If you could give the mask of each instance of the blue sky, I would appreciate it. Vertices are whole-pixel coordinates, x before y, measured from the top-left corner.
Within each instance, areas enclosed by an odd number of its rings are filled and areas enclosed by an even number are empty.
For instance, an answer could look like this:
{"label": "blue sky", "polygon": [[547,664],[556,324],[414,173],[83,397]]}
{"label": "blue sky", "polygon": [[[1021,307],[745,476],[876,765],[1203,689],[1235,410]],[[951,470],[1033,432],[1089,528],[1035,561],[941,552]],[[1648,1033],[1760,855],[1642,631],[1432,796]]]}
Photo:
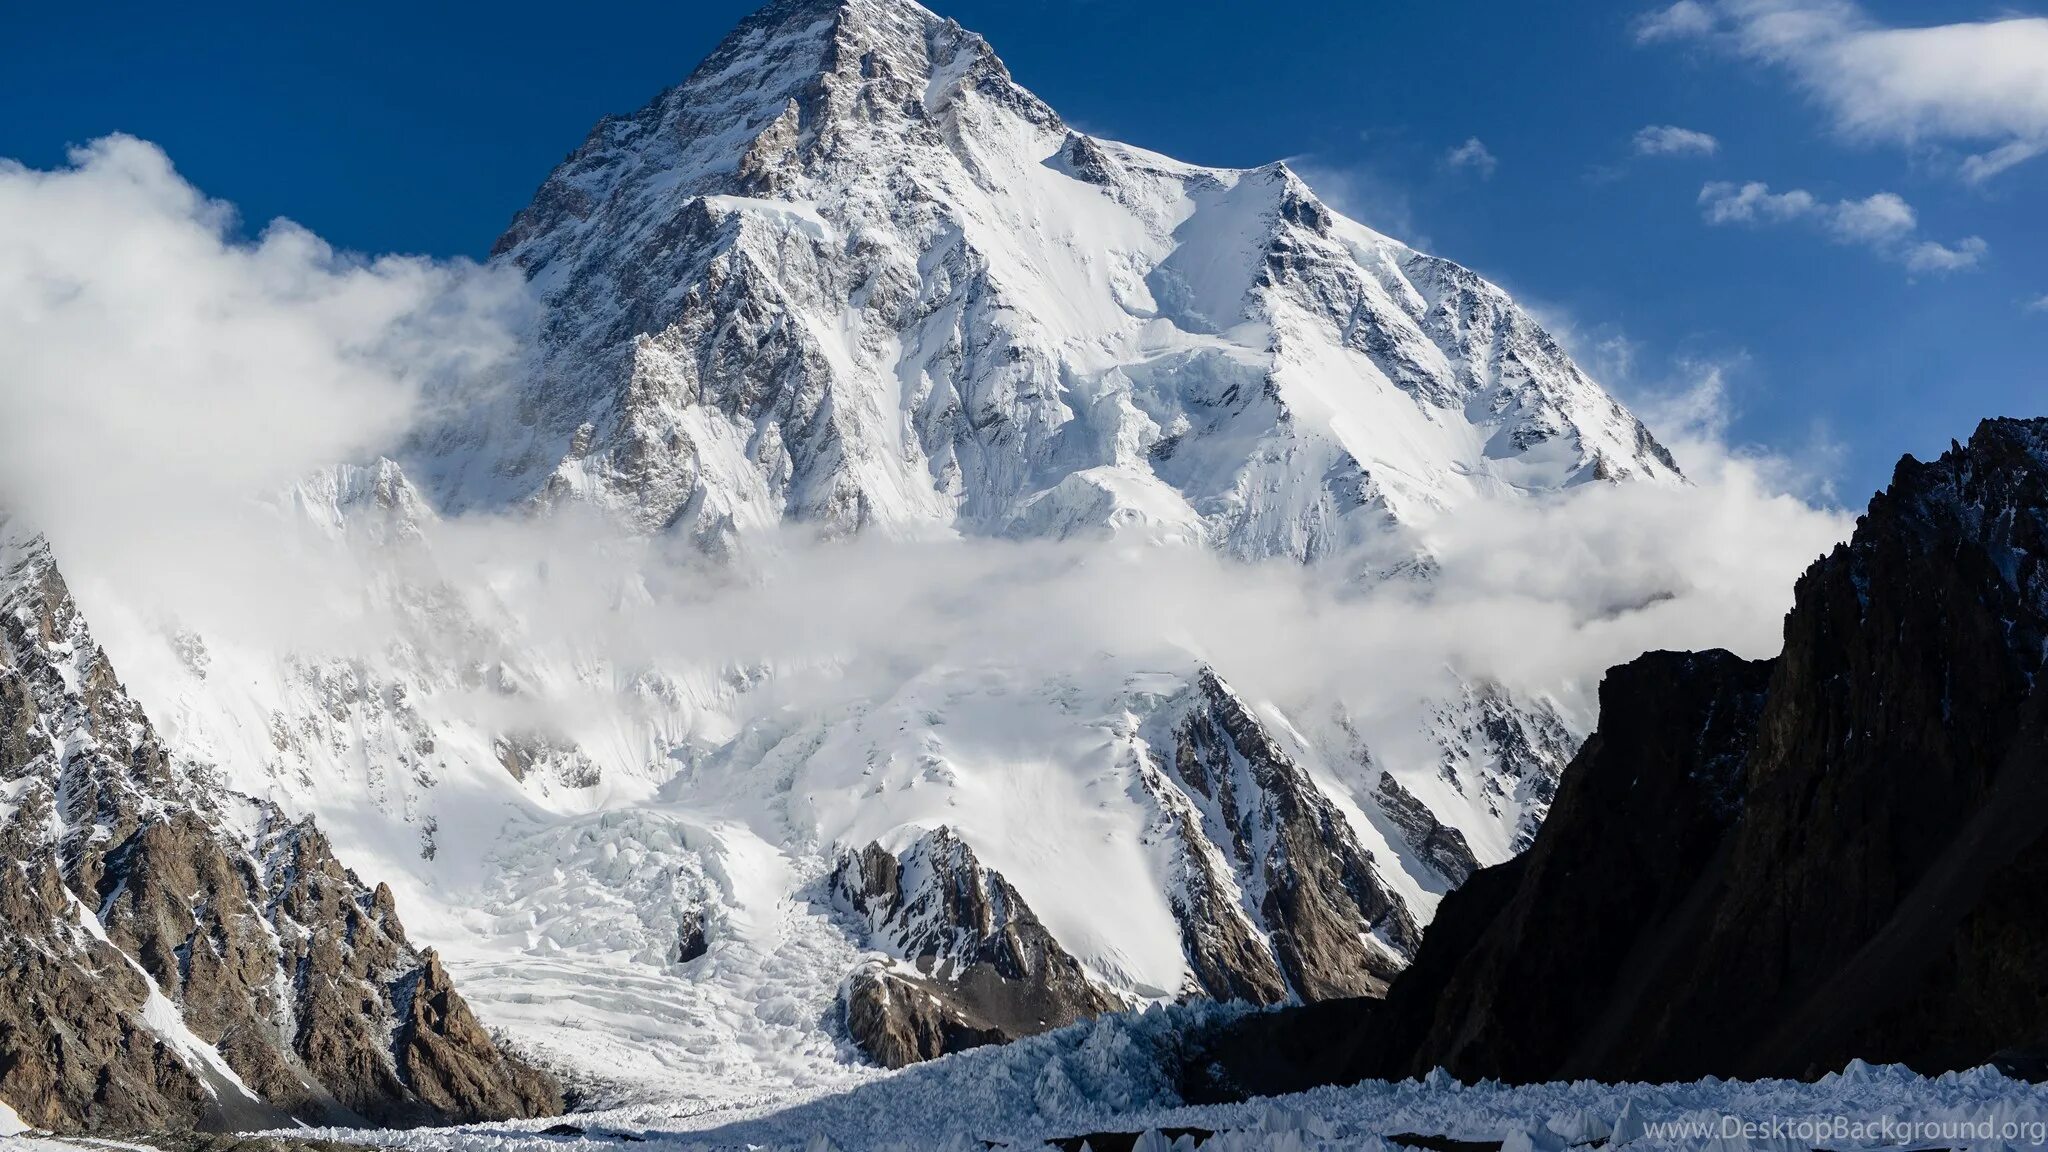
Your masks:
{"label": "blue sky", "polygon": [[[1899,452],[1935,452],[1987,414],[2048,414],[2048,301],[2048,236],[2048,155],[2014,161],[2048,140],[2048,21],[1987,24],[2028,10],[1985,3],[1702,0],[1678,4],[1328,3],[1271,4],[1118,0],[939,0],[938,10],[987,35],[1020,79],[1083,129],[1204,163],[1245,166],[1290,157],[1335,204],[1368,223],[1483,271],[1560,325],[1590,364],[1633,400],[1721,371],[1733,419],[1729,435],[1817,466],[1850,503],[1883,481]],[[117,130],[158,142],[196,185],[258,222],[286,215],[348,249],[479,256],[552,167],[604,113],[630,111],[685,74],[752,5],[746,0],[682,3],[429,5],[275,6],[13,6],[0,20],[0,154],[40,168],[61,164],[66,146]],[[1679,128],[1714,140],[1663,131],[1654,155],[1636,144],[1643,128]],[[1934,35],[1885,30],[1954,24]]]}

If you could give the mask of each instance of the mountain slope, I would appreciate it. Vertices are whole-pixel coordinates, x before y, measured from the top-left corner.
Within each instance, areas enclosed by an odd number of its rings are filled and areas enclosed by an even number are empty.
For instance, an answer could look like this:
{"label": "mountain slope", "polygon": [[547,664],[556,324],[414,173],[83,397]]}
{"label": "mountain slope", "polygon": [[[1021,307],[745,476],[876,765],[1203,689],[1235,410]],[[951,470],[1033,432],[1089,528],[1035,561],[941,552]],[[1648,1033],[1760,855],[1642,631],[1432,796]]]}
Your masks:
{"label": "mountain slope", "polygon": [[30,1123],[54,1129],[159,1130],[193,1125],[272,1126],[293,1119],[411,1124],[547,1114],[562,1107],[551,1079],[502,1052],[471,1014],[436,957],[409,945],[386,887],[370,890],[338,863],[316,827],[224,790],[208,771],[169,754],[86,628],[41,538],[10,538],[0,522],[0,855],[9,865],[0,871],[0,1099]]}

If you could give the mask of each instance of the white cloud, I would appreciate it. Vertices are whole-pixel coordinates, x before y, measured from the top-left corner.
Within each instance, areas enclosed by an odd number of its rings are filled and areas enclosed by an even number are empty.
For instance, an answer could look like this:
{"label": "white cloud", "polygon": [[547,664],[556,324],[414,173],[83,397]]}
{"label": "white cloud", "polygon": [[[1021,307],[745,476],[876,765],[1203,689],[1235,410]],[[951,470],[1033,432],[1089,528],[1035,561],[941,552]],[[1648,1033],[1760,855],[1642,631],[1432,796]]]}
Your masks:
{"label": "white cloud", "polygon": [[1682,459],[1704,459],[1710,468],[1735,467],[1751,475],[1761,490],[1793,496],[1804,502],[1831,506],[1837,501],[1835,482],[1847,457],[1847,448],[1821,425],[1814,426],[1804,443],[1775,449],[1731,443],[1730,432],[1734,411],[1728,378],[1752,368],[1746,354],[1710,356],[1684,356],[1675,361],[1673,378],[1633,401],[1636,411]]}
{"label": "white cloud", "polygon": [[407,429],[432,385],[485,370],[512,349],[508,325],[522,295],[516,277],[485,275],[473,266],[389,257],[369,261],[338,253],[303,228],[278,220],[251,241],[236,238],[234,213],[182,181],[160,149],[116,135],[74,151],[67,167],[43,172],[0,160],[0,361],[0,507],[47,529],[66,554],[96,563],[125,558],[174,580],[190,539],[224,539],[239,530],[252,498],[321,466],[386,447]]}
{"label": "white cloud", "polygon": [[1849,0],[1689,0],[1646,17],[1636,26],[1639,43],[1702,36],[1722,42],[1748,58],[1786,68],[1849,137],[1913,145],[1950,141],[1981,150],[1965,157],[1958,168],[1966,180],[1981,181],[2048,150],[2048,18],[2017,16],[1985,21],[1914,27],[1885,26]]}
{"label": "white cloud", "polygon": [[1447,153],[1443,163],[1454,169],[1469,168],[1478,172],[1482,179],[1490,178],[1498,166],[1497,158],[1492,154],[1483,142],[1476,137],[1471,137]]}
{"label": "white cloud", "polygon": [[1971,183],[1980,183],[2022,162],[2048,151],[2048,142],[2030,139],[2013,141],[1985,153],[1964,157],[1961,169],[1964,178]]}
{"label": "white cloud", "polygon": [[1647,156],[1670,155],[1714,155],[1720,146],[1717,138],[1707,133],[1671,125],[1652,125],[1638,130],[1633,139],[1635,154]]}
{"label": "white cloud", "polygon": [[1727,181],[1705,184],[1697,198],[1705,220],[1712,225],[1782,223],[1805,220],[1818,224],[1837,242],[1865,247],[1884,258],[1904,264],[1911,272],[1943,274],[1974,267],[1989,250],[1983,239],[1969,236],[1951,245],[1912,239],[1918,228],[1917,215],[1909,203],[1894,193],[1880,192],[1859,200],[1823,201],[1802,188],[1774,194],[1765,183],[1752,181],[1739,185]]}
{"label": "white cloud", "polygon": [[2028,302],[2023,306],[2026,311],[2033,312],[2048,313],[2048,293],[2043,295]]}
{"label": "white cloud", "polygon": [[1917,243],[1906,249],[1903,258],[1909,270],[1917,272],[1945,273],[1974,267],[1988,249],[1986,243],[1979,237],[1967,237],[1951,246],[1929,241]]}
{"label": "white cloud", "polygon": [[1669,7],[1645,14],[1637,19],[1634,25],[1635,38],[1639,44],[1699,36],[1713,31],[1716,21],[1714,15],[1699,0],[1680,0]]}
{"label": "white cloud", "polygon": [[1840,238],[1849,242],[1877,246],[1890,243],[1914,231],[1917,226],[1916,213],[1903,198],[1891,192],[1879,192],[1863,200],[1844,200],[1834,206],[1828,222],[1830,229]]}
{"label": "white cloud", "polygon": [[1749,182],[1738,186],[1728,182],[1713,182],[1704,186],[1698,197],[1708,223],[1715,224],[1792,220],[1814,214],[1819,204],[1809,192],[1797,189],[1784,193],[1771,193],[1763,182]]}
{"label": "white cloud", "polygon": [[[1651,648],[1725,646],[1759,657],[1775,651],[1794,576],[1849,528],[1846,517],[1783,489],[1767,459],[1722,445],[1725,406],[1711,390],[1662,432],[1695,483],[1588,485],[1546,498],[1480,498],[1431,521],[1424,540],[1441,565],[1435,580],[1360,591],[1348,565],[1241,564],[1182,547],[865,539],[826,545],[794,532],[719,566],[656,541],[617,539],[572,517],[450,520],[425,525],[435,580],[519,634],[511,640],[578,669],[658,667],[711,686],[733,668],[773,669],[772,681],[733,706],[771,709],[888,690],[905,675],[999,661],[1047,684],[1189,655],[1210,661],[1259,698],[1407,709],[1446,665],[1589,707],[1601,670]],[[93,619],[133,617],[120,633],[139,645],[160,621],[190,622],[229,651],[383,655],[398,641],[451,646],[406,656],[466,668],[476,637],[412,633],[396,615],[365,611],[363,572],[398,560],[353,558],[252,507],[251,496],[338,459],[374,450],[403,431],[428,381],[471,373],[511,349],[516,292],[477,270],[413,260],[348,260],[299,229],[276,224],[253,244],[234,240],[228,211],[183,183],[156,149],[129,139],[97,144],[60,172],[0,172],[0,458],[0,501],[48,531]],[[532,702],[534,710],[598,707],[576,696]],[[598,692],[572,675],[560,692]],[[1619,371],[1630,363],[1624,342],[1610,356]]]}

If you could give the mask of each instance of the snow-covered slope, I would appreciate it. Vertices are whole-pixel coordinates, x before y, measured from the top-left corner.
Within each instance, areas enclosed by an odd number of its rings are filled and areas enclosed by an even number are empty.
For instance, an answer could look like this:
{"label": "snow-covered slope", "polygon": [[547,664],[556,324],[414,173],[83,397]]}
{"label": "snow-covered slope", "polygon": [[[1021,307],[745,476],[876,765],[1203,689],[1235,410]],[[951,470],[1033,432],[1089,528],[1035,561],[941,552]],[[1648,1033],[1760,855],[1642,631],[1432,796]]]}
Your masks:
{"label": "snow-covered slope", "polygon": [[[904,0],[774,3],[647,110],[603,123],[516,219],[496,258],[528,274],[544,308],[533,358],[499,391],[449,396],[396,461],[337,467],[287,492],[273,510],[310,568],[334,576],[314,639],[230,617],[164,621],[104,595],[88,607],[165,739],[291,813],[316,813],[344,855],[393,888],[487,1019],[566,1070],[631,1094],[731,1101],[870,1076],[846,1038],[842,980],[877,967],[937,987],[921,949],[850,912],[830,877],[871,845],[899,859],[942,829],[968,849],[981,899],[931,905],[1002,912],[945,937],[968,951],[1028,917],[1096,991],[1062,1002],[1132,1005],[1203,995],[1261,1000],[1372,992],[1404,962],[1443,891],[1525,845],[1587,718],[1456,670],[1417,670],[1370,710],[1332,693],[1268,691],[1263,673],[1168,633],[1100,638],[1048,612],[1042,631],[1083,631],[1063,645],[1008,644],[973,626],[889,644],[888,596],[874,629],[791,644],[775,600],[832,588],[786,569],[841,565],[859,582],[868,541],[931,542],[999,586],[1013,567],[1115,565],[1133,549],[1174,562],[1270,562],[1347,590],[1394,571],[1426,582],[1431,521],[1462,506],[1599,482],[1682,483],[1669,454],[1494,285],[1341,217],[1287,169],[1210,170],[1076,133],[1014,81],[980,38]],[[564,588],[594,586],[602,611],[563,613]],[[971,621],[986,588],[963,582],[949,608]],[[1143,580],[1104,580],[1098,596],[1147,596]],[[731,601],[752,606],[753,620],[705,620]]]}
{"label": "snow-covered slope", "polygon": [[425,437],[411,467],[445,509],[589,501],[641,527],[714,539],[792,518],[830,527],[1052,536],[1118,531],[1211,544],[1237,556],[1316,558],[1480,494],[1625,478],[1677,479],[1670,455],[1498,289],[1459,266],[1411,250],[1332,211],[1283,163],[1246,171],[1203,168],[1077,133],[1012,78],[984,40],[906,0],[778,1],[742,25],[688,80],[633,116],[607,120],[550,178],[500,242],[499,255],[530,274],[545,304],[545,329],[534,371],[481,421],[470,410]]}

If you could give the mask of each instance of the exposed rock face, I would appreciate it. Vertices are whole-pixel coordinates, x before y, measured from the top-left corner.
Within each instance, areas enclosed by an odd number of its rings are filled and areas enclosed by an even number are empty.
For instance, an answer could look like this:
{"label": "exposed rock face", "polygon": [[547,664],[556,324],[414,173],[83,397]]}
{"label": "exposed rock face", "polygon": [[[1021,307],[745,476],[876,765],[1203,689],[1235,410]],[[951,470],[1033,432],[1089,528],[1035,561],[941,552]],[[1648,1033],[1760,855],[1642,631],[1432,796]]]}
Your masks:
{"label": "exposed rock face", "polygon": [[1412,967],[1402,975],[1375,1025],[1389,1051],[1454,1049],[1461,1061],[1446,1068],[1515,1080],[1545,1079],[1562,1072],[1600,1014],[1655,949],[1669,946],[1657,933],[1712,861],[1740,811],[1741,778],[1772,666],[1710,651],[1698,654],[1652,653],[1610,671],[1601,686],[1601,725],[1567,772],[1551,815],[1529,853],[1478,875],[1443,901]]}
{"label": "exposed rock face", "polygon": [[[1209,995],[1273,1002],[1290,990],[1304,1000],[1380,994],[1421,936],[1407,909],[1375,875],[1372,855],[1361,846],[1346,819],[1269,734],[1231,688],[1205,668],[1169,733],[1154,746],[1171,749],[1171,759],[1159,767],[1199,815],[1203,838],[1229,855],[1237,918],[1221,916],[1225,887],[1213,867],[1201,867],[1191,888],[1205,913],[1203,926],[1188,943],[1191,960]],[[1272,963],[1252,956],[1247,942],[1262,934]],[[1247,921],[1252,932],[1232,931],[1234,919]],[[1276,965],[1285,988],[1269,978]]]}
{"label": "exposed rock face", "polygon": [[1441,823],[1430,810],[1391,775],[1382,775],[1377,791],[1381,809],[1401,830],[1410,847],[1453,886],[1462,885],[1480,866],[1462,832]]}
{"label": "exposed rock face", "polygon": [[433,956],[408,945],[386,889],[371,891],[338,863],[317,829],[217,787],[201,767],[173,761],[87,631],[42,540],[0,540],[0,861],[0,1098],[30,1123],[60,1131],[276,1125],[296,1119],[408,1124],[544,1114],[561,1108],[560,1092],[549,1078],[501,1052],[470,1014]]}
{"label": "exposed rock face", "polygon": [[[1652,1080],[1817,1075],[1857,1057],[1935,1072],[1998,1060],[2034,1073],[2048,1025],[2048,828],[2048,679],[2048,420],[1993,421],[1931,464],[1906,458],[1852,537],[1801,577],[1778,660],[1752,664],[1721,653],[1650,655],[1610,672],[1602,690],[1602,725],[1567,771],[1554,808],[1526,856],[1482,872],[1445,900],[1423,946],[1351,1053],[1332,1053],[1320,1079],[1411,1075],[1441,1066],[1464,1078]],[[1262,1025],[1267,1045],[1290,1044],[1287,1026]]]}
{"label": "exposed rock face", "polygon": [[836,898],[865,922],[869,946],[887,954],[894,962],[868,963],[847,978],[840,992],[849,1031],[865,1052],[887,1067],[899,1067],[965,1048],[1006,1041],[1073,1023],[1116,1007],[1051,935],[1007,881],[979,861],[966,843],[944,827],[923,833],[898,855],[875,843],[844,859],[830,881]]}
{"label": "exposed rock face", "polygon": [[683,915],[679,927],[675,957],[675,963],[686,963],[705,955],[709,948],[709,944],[702,909],[691,909]]}
{"label": "exposed rock face", "polygon": [[1497,819],[1513,821],[1512,851],[1519,853],[1529,848],[1554,796],[1560,775],[1579,747],[1554,708],[1540,700],[1516,700],[1497,682],[1478,680],[1463,683],[1458,695],[1434,708],[1429,729],[1439,748],[1439,774],[1455,787],[1472,793]]}
{"label": "exposed rock face", "polygon": [[2048,698],[2041,673],[2048,630],[2048,420],[1984,422],[1971,440],[1931,463],[1903,460],[1888,491],[1874,498],[1853,539],[1803,576],[1746,776],[1745,816],[1735,830],[1705,943],[1676,983],[1685,993],[1641,1063],[1649,1070],[1724,1063],[1736,1075],[1811,1074],[1840,1066],[1852,1055],[1934,1071],[1980,1063],[2005,1045],[2048,1037],[2048,996],[2037,976],[2048,960],[2048,823]]}
{"label": "exposed rock face", "polygon": [[542,733],[527,731],[502,735],[494,744],[494,750],[500,762],[514,779],[524,782],[531,778],[540,777],[570,789],[591,788],[601,782],[602,770],[584,751],[573,744]]}
{"label": "exposed rock face", "polygon": [[1141,781],[1162,814],[1162,834],[1178,847],[1169,886],[1170,906],[1180,930],[1182,950],[1189,967],[1187,994],[1270,1005],[1284,1001],[1290,992],[1271,945],[1254,920],[1254,910],[1247,905],[1238,869],[1243,863],[1207,837],[1204,812],[1184,788],[1173,780],[1163,762],[1147,765]]}

